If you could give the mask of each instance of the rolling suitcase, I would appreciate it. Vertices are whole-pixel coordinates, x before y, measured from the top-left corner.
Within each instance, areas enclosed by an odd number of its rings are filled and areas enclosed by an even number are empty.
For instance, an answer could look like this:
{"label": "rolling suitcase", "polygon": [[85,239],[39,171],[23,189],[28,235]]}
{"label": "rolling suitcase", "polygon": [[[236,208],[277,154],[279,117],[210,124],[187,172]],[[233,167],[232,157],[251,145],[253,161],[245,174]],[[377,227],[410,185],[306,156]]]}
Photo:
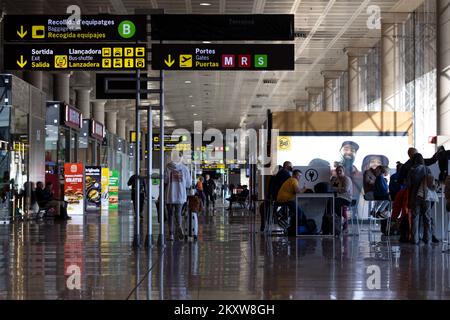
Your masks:
{"label": "rolling suitcase", "polygon": [[184,228],[185,239],[192,238],[196,241],[198,236],[198,217],[196,212],[192,212],[188,209],[188,214],[185,215]]}

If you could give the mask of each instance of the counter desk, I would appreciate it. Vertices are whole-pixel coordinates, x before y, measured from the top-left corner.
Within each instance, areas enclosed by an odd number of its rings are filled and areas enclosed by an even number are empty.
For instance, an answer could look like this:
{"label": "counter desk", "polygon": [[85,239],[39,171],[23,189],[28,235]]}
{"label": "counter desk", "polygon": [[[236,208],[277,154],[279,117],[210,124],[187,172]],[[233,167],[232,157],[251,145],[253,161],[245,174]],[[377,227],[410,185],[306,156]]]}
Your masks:
{"label": "counter desk", "polygon": [[[300,205],[307,219],[312,219],[315,221],[317,228],[319,232],[317,235],[299,235],[298,230],[298,214],[296,214],[296,235],[299,236],[314,236],[335,237],[335,223],[334,214],[335,198],[334,193],[302,193],[296,195],[296,213],[298,212],[298,206]],[[322,218],[325,213],[332,216],[333,226],[331,235],[325,235],[319,234],[322,226]],[[332,212],[327,212],[329,208],[328,204],[329,204],[330,199],[332,204],[331,209]]]}

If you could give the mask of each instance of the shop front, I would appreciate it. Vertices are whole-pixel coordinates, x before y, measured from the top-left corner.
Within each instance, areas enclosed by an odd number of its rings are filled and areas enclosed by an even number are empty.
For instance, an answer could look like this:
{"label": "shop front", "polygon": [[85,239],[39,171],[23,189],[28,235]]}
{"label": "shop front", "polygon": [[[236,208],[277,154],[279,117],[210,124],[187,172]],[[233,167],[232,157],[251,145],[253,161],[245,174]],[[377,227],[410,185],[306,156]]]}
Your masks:
{"label": "shop front", "polygon": [[44,144],[43,140],[45,109],[45,94],[41,91],[22,80],[12,75],[0,75],[0,183],[0,221],[9,221],[10,217],[19,218],[28,213],[30,208],[30,195],[26,192],[31,190],[30,184],[43,180],[44,174],[43,158]]}
{"label": "shop front", "polygon": [[101,123],[94,120],[88,119],[83,119],[83,126],[80,131],[80,136],[78,142],[78,162],[82,162],[86,165],[90,165],[95,166],[100,164],[100,150],[104,137],[104,127]]}
{"label": "shop front", "polygon": [[46,181],[52,181],[54,186],[54,193],[58,198],[60,194],[60,187],[64,172],[64,163],[75,163],[81,161],[79,151],[80,139],[82,135],[81,129],[83,128],[82,112],[73,106],[59,102],[48,101],[47,105],[46,124],[45,129],[46,133],[45,142],[45,177]]}

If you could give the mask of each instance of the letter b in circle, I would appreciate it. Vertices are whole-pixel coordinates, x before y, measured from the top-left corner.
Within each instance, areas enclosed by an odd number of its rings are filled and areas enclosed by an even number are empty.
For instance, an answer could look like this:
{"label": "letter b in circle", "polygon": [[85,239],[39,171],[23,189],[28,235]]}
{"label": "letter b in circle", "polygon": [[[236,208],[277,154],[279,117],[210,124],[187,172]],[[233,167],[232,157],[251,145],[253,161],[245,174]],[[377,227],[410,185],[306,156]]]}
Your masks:
{"label": "letter b in circle", "polygon": [[134,23],[128,20],[124,20],[126,21],[123,21],[119,24],[118,31],[121,37],[124,38],[130,38],[134,36],[136,29]]}

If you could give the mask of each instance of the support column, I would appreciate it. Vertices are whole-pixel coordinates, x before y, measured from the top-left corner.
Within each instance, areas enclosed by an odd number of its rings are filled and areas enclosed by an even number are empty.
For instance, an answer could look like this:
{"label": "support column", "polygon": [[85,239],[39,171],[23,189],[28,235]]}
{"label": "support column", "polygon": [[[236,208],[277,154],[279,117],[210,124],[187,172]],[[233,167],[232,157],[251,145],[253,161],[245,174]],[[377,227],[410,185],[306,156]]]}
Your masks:
{"label": "support column", "polygon": [[75,88],[76,96],[76,106],[80,109],[82,113],[83,119],[89,119],[91,118],[90,105],[90,95],[91,89],[85,88],[77,88],[76,90]]}
{"label": "support column", "polygon": [[336,96],[338,96],[338,88],[337,81],[342,74],[343,71],[322,71],[322,75],[324,78],[324,93],[325,111],[340,111],[341,107],[337,102]]}
{"label": "support column", "polygon": [[71,73],[57,73],[53,75],[54,77],[53,89],[54,93],[54,100],[63,102],[68,103],[70,102],[70,79]]}
{"label": "support column", "polygon": [[43,72],[41,71],[25,71],[24,74],[24,80],[39,89],[42,90],[43,86]]}
{"label": "support column", "polygon": [[295,100],[294,103],[295,103],[296,111],[301,112],[309,111],[308,110],[308,100]]}
{"label": "support column", "polygon": [[322,98],[323,92],[323,88],[319,87],[307,87],[306,90],[308,94],[308,111],[323,111],[323,102],[321,98]]}
{"label": "support column", "polygon": [[71,74],[67,72],[62,72],[64,73],[55,73],[53,76],[53,100],[68,103],[70,102],[70,76]]}
{"label": "support column", "polygon": [[437,9],[438,15],[438,36],[437,43],[438,53],[437,57],[438,63],[438,90],[437,113],[437,121],[438,129],[437,134],[440,136],[447,136],[442,140],[447,142],[446,145],[449,149],[450,142],[448,137],[450,137],[450,43],[448,40],[448,36],[450,33],[450,0],[439,0]]}
{"label": "support column", "polygon": [[400,53],[401,55],[400,48],[401,42],[400,35],[401,25],[406,19],[408,15],[403,13],[382,13],[381,36],[381,62],[382,66],[381,75],[382,87],[381,85],[382,103],[382,111],[397,111],[401,110],[402,106],[401,90],[404,85],[404,74],[401,67],[402,63]]}
{"label": "support column", "polygon": [[117,134],[117,111],[109,111],[107,112],[106,113],[106,128],[109,132],[113,134]]}
{"label": "support column", "polygon": [[104,100],[98,100],[92,102],[92,116],[94,120],[101,123],[101,124],[105,124],[105,105],[106,101]]}
{"label": "support column", "polygon": [[367,52],[371,48],[345,48],[344,51],[347,55],[348,59],[348,111],[363,111],[366,106],[362,104],[361,89],[361,84],[363,81],[361,71],[360,60]]}
{"label": "support column", "polygon": [[120,138],[125,139],[127,138],[126,127],[126,119],[117,119],[117,134]]}

